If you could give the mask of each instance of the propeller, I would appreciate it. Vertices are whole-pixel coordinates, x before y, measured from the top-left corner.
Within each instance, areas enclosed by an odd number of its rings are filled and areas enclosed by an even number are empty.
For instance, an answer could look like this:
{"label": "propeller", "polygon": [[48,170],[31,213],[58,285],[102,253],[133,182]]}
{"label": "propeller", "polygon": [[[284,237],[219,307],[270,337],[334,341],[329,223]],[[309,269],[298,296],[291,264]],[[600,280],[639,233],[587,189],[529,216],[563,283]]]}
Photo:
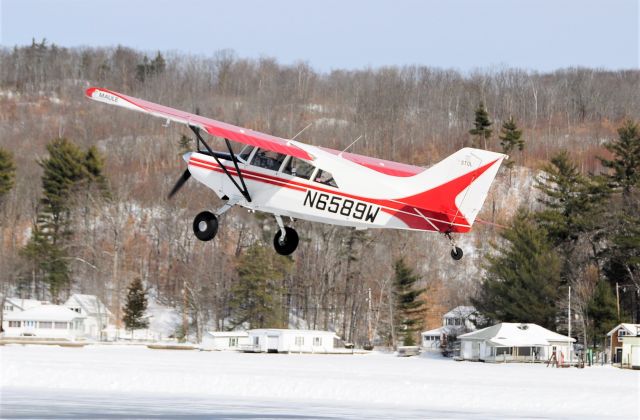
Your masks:
{"label": "propeller", "polygon": [[168,199],[171,199],[183,186],[186,182],[191,176],[190,170],[186,169],[181,176],[177,181],[172,189],[168,195]]}

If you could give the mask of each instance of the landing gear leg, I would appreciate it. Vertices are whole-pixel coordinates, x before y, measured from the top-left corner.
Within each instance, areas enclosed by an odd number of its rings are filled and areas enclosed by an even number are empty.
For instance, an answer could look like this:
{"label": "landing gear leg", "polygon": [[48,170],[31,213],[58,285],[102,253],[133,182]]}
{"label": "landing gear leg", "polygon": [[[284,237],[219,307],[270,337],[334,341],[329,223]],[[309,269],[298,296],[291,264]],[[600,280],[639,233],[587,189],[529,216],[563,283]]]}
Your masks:
{"label": "landing gear leg", "polygon": [[450,242],[452,248],[451,252],[451,256],[455,261],[459,260],[463,257],[463,253],[462,249],[458,247],[455,241],[451,235],[448,231],[445,235]]}
{"label": "landing gear leg", "polygon": [[285,256],[289,255],[295,251],[299,242],[299,238],[297,232],[293,228],[289,227],[285,227],[283,222],[281,216],[277,215],[275,217],[280,230],[275,234],[274,239],[274,247],[277,253]]}

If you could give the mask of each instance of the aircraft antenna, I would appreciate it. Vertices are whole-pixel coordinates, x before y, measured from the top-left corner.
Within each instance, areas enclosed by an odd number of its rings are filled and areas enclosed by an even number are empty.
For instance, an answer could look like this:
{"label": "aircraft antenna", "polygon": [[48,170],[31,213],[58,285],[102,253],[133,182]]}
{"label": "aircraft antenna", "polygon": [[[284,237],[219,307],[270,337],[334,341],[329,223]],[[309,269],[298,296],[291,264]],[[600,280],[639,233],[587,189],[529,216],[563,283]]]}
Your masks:
{"label": "aircraft antenna", "polygon": [[350,144],[341,152],[338,155],[338,156],[342,156],[342,154],[357,142],[364,136],[362,135],[361,135]]}
{"label": "aircraft antenna", "polygon": [[296,135],[291,138],[290,140],[294,140],[296,138],[306,130],[313,125],[313,121],[312,123],[310,123],[296,134]]}

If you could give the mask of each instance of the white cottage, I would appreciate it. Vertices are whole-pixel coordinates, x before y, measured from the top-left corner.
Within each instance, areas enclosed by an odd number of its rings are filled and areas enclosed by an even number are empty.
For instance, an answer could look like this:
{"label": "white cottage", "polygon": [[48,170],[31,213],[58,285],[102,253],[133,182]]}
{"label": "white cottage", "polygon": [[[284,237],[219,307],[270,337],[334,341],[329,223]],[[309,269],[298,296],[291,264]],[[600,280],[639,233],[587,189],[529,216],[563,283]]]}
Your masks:
{"label": "white cottage", "polygon": [[85,316],[84,325],[84,332],[86,336],[97,340],[102,339],[102,331],[108,326],[110,317],[113,315],[109,310],[95,295],[78,294],[74,294],[66,301],[65,306],[81,315]]}
{"label": "white cottage", "polygon": [[211,331],[213,332],[205,332],[205,333],[202,339],[201,348],[208,350],[238,350],[242,346],[248,345],[249,343],[248,333],[245,331],[237,331],[217,332]]}
{"label": "white cottage", "polygon": [[313,330],[275,329],[255,329],[248,331],[248,336],[249,344],[241,347],[241,350],[251,352],[262,352],[285,353],[291,352],[314,353],[336,353],[336,341],[340,339],[334,332]]}
{"label": "white cottage", "polygon": [[450,340],[455,340],[458,335],[476,330],[474,322],[478,316],[475,307],[471,306],[458,306],[443,315],[442,322],[442,327],[422,332],[421,337],[422,340],[421,345],[424,350],[438,350]]}
{"label": "white cottage", "polygon": [[84,322],[85,316],[71,310],[65,306],[55,305],[39,305],[23,311],[14,312],[5,316],[3,322],[3,326],[5,333],[5,337],[15,337],[28,336],[42,338],[54,338],[70,340],[75,340],[84,336]]}
{"label": "white cottage", "polygon": [[496,361],[546,361],[555,353],[557,362],[569,362],[569,353],[576,339],[561,335],[535,324],[527,323],[502,323],[473,332],[458,336],[461,342],[461,357],[465,360]]}

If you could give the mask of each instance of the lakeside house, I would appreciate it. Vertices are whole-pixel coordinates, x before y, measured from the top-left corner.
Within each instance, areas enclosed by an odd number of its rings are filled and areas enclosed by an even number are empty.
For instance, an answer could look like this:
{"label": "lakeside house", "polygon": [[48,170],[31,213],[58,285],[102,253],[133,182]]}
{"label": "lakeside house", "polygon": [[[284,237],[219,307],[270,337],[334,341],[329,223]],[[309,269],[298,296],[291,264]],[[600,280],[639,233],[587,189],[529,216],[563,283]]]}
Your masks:
{"label": "lakeside house", "polygon": [[240,347],[240,350],[247,352],[290,353],[340,353],[345,349],[338,349],[336,344],[340,338],[335,333],[330,331],[308,330],[286,329],[254,329],[248,331],[248,339],[249,343]]}
{"label": "lakeside house", "polygon": [[5,316],[3,321],[4,337],[34,337],[52,339],[77,340],[84,337],[84,321],[86,317],[64,306],[58,305],[43,304],[32,307],[23,311],[15,311],[10,313]]}
{"label": "lakeside house", "polygon": [[101,340],[105,338],[103,332],[108,325],[113,313],[94,295],[80,294],[73,294],[63,305],[85,317],[84,324],[84,333],[89,338],[97,340]]}
{"label": "lakeside house", "polygon": [[640,324],[621,323],[606,334],[609,339],[609,353],[612,363],[620,364],[621,367],[630,367],[636,369],[640,369]]}
{"label": "lakeside house", "polygon": [[478,314],[474,306],[458,306],[443,315],[441,327],[422,332],[421,335],[421,347],[425,350],[438,350],[447,343],[453,341],[461,334],[477,330],[474,322]]}
{"label": "lakeside house", "polygon": [[491,362],[514,361],[530,362],[535,361],[548,361],[554,354],[558,363],[567,363],[573,356],[570,352],[576,339],[559,334],[533,323],[501,323],[477,331],[464,334],[459,336],[461,343],[461,359],[466,360]]}

